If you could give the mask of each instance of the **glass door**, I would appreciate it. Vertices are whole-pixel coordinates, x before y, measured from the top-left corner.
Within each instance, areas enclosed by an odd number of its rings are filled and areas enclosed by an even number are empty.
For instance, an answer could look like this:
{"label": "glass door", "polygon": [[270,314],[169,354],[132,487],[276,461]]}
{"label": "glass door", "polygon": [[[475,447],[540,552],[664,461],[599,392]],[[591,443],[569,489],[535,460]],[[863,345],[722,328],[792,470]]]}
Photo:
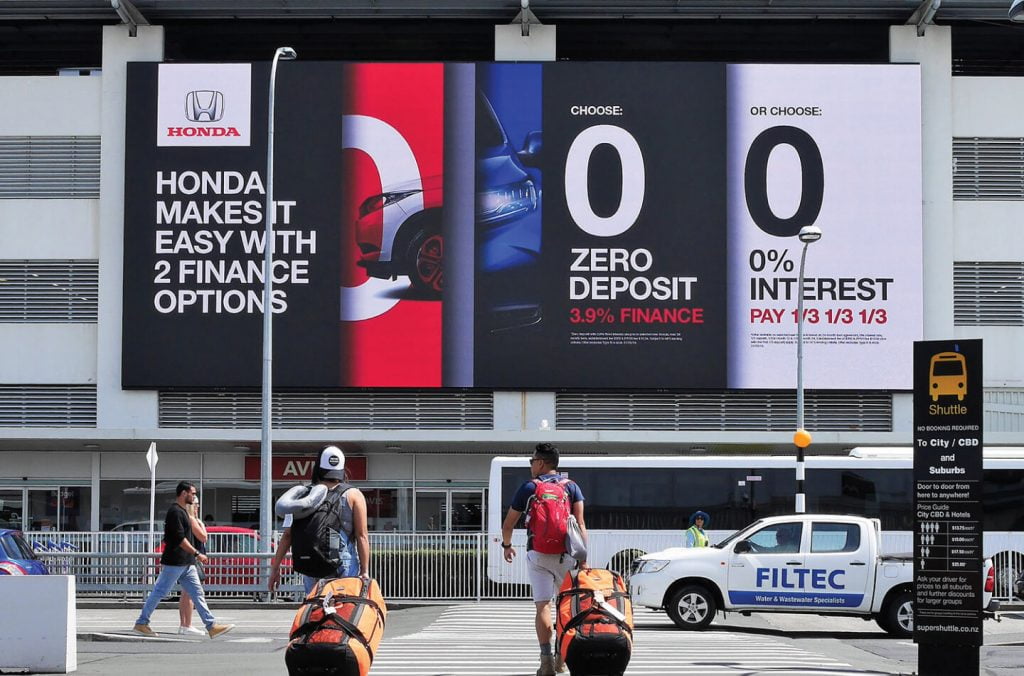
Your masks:
{"label": "glass door", "polygon": [[453,489],[451,490],[420,490],[416,492],[416,530],[428,532],[449,532],[453,531],[472,532],[479,532],[483,530],[483,490],[465,490]]}
{"label": "glass door", "polygon": [[0,528],[7,528],[19,530],[24,530],[24,497],[22,489],[0,489]]}
{"label": "glass door", "polygon": [[452,518],[448,528],[453,531],[482,532],[484,523],[483,512],[483,492],[478,490],[474,491],[453,491],[449,493],[451,504],[450,514]]}
{"label": "glass door", "polygon": [[28,530],[35,532],[44,531],[56,531],[61,529],[61,500],[59,499],[60,491],[54,487],[45,489],[28,489],[28,512],[27,516]]}
{"label": "glass door", "polygon": [[448,509],[448,491],[424,491],[420,490],[416,494],[415,513],[416,531],[423,532],[434,532],[446,530]]}

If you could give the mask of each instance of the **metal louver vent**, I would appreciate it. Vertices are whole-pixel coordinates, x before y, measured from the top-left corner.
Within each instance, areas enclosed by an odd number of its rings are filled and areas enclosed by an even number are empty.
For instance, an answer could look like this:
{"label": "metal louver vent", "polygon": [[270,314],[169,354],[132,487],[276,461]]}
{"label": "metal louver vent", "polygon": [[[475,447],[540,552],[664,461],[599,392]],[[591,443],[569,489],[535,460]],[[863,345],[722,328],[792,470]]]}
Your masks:
{"label": "metal louver vent", "polygon": [[[643,393],[629,394],[556,394],[556,423],[558,429],[595,430],[732,431],[793,431],[796,420],[795,392],[720,391],[714,392],[662,394]],[[805,424],[808,429],[819,431],[892,431],[892,396],[885,392],[866,393],[805,391]]]}
{"label": "metal louver vent", "polygon": [[98,275],[98,262],[94,260],[0,260],[0,322],[42,322],[95,323],[97,319]]}
{"label": "metal louver vent", "polygon": [[[272,423],[276,428],[309,429],[493,429],[493,396],[490,392],[348,393],[321,393],[281,393],[273,396]],[[259,393],[175,392],[159,393],[159,425],[168,428],[259,428],[261,423],[261,403]]]}
{"label": "metal louver vent", "polygon": [[1024,138],[953,138],[953,200],[1024,200]]}
{"label": "metal louver vent", "polygon": [[1024,326],[1024,262],[954,262],[954,326]]}
{"label": "metal louver vent", "polygon": [[0,427],[83,427],[87,428],[96,426],[96,385],[0,385]]}
{"label": "metal louver vent", "polygon": [[984,415],[985,423],[984,428],[986,432],[1011,432],[1018,433],[1024,431],[1024,389],[985,389],[984,394]]}
{"label": "metal louver vent", "polygon": [[0,136],[0,198],[14,199],[41,198],[98,198],[100,178],[100,136]]}

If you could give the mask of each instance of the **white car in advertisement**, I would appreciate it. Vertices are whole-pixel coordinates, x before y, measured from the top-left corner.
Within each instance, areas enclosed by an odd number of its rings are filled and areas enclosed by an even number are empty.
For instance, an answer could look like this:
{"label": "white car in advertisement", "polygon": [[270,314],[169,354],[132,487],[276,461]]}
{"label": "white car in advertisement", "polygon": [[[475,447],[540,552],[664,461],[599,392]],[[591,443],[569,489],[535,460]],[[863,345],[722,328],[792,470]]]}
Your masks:
{"label": "white car in advertisement", "polygon": [[[913,634],[913,593],[914,575],[912,554],[888,555],[880,554],[881,532],[879,520],[860,517],[804,514],[762,519],[738,531],[717,545],[701,548],[673,548],[643,556],[635,562],[629,585],[634,604],[664,610],[681,629],[705,629],[719,612],[786,612],[856,616],[875,620],[882,629],[895,636],[908,637]],[[998,609],[998,602],[993,602],[994,570],[991,560],[985,560],[983,607],[990,611]]]}

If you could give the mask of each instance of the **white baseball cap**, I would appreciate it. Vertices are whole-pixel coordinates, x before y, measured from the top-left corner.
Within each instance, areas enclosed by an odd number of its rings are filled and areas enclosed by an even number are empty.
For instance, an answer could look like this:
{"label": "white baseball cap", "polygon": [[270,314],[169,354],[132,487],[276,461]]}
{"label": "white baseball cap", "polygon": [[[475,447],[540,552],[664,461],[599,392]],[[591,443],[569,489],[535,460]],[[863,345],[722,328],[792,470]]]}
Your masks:
{"label": "white baseball cap", "polygon": [[345,457],[343,451],[338,447],[331,445],[323,448],[320,453],[318,463],[318,471],[317,473],[320,478],[333,479],[344,481],[345,477],[344,464],[345,466]]}

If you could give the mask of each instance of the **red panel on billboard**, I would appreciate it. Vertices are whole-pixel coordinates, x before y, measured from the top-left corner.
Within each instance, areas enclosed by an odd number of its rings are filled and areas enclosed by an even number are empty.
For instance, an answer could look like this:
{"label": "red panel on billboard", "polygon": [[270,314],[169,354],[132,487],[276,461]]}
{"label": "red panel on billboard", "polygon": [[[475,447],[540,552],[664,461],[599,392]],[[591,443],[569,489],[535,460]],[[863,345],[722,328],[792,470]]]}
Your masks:
{"label": "red panel on billboard", "polygon": [[[441,300],[427,290],[402,288],[385,278],[371,278],[368,266],[410,266],[419,252],[430,253],[429,237],[439,237],[444,137],[443,132],[443,64],[353,64],[346,67],[346,88],[343,98],[343,201],[341,219],[341,283],[347,289],[342,296],[340,382],[356,387],[435,387],[441,385]],[[398,94],[394,86],[396,82],[406,83]],[[401,199],[401,212],[390,207]],[[435,246],[444,247],[438,238]]]}

